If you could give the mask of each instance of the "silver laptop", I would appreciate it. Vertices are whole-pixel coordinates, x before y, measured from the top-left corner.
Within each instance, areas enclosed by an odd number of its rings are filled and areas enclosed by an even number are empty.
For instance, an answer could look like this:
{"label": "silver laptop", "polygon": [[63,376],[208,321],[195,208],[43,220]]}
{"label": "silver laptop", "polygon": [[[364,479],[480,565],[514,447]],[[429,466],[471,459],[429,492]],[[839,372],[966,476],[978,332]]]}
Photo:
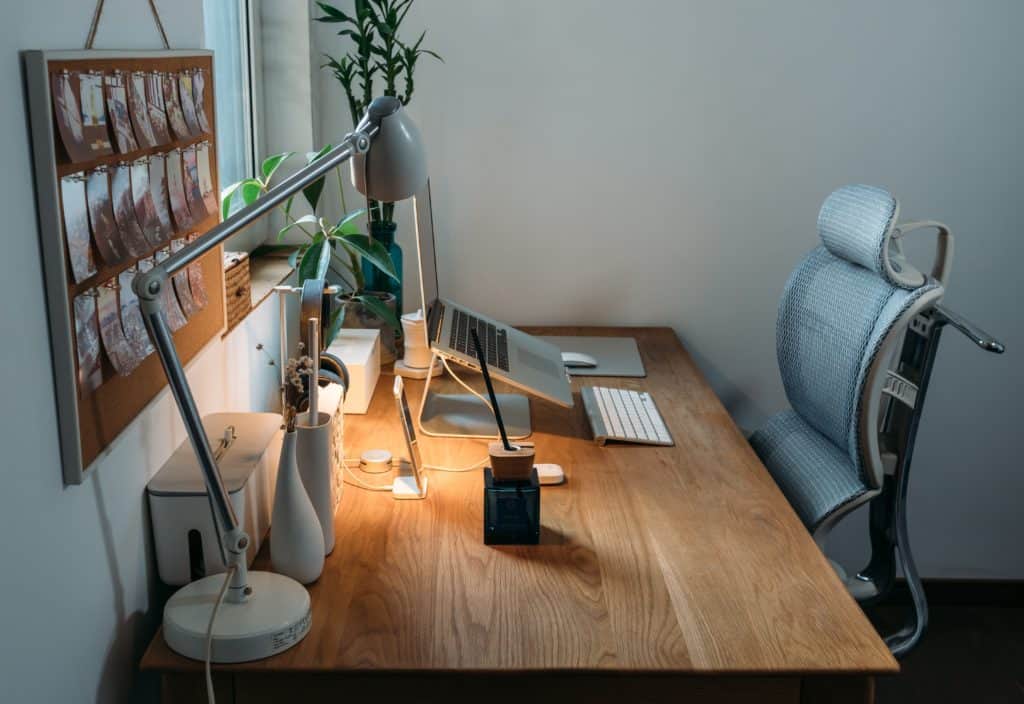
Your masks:
{"label": "silver laptop", "polygon": [[414,199],[422,301],[426,319],[427,343],[432,350],[447,359],[473,369],[480,369],[469,331],[475,329],[484,350],[491,376],[502,380],[542,398],[566,407],[573,406],[572,391],[559,348],[540,339],[439,296],[434,233],[430,196],[430,181]]}

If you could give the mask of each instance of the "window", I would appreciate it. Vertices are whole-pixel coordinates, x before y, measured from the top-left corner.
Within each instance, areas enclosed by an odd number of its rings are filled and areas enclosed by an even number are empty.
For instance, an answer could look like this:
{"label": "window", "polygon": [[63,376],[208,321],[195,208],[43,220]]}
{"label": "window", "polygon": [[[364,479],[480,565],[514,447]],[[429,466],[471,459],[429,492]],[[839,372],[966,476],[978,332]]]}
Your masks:
{"label": "window", "polygon": [[217,150],[219,185],[223,188],[253,174],[255,161],[253,126],[252,49],[251,44],[252,14],[249,0],[203,0],[204,26],[207,47],[215,52],[214,66]]}

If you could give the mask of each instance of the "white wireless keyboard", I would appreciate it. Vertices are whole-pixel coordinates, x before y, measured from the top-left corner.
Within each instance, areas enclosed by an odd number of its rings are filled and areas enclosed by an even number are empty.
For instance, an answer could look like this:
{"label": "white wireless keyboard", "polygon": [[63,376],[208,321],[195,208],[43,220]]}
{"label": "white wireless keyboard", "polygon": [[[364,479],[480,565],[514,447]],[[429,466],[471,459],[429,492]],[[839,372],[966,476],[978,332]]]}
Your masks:
{"label": "white wireless keyboard", "polygon": [[581,394],[595,440],[600,445],[613,441],[669,446],[675,444],[650,394],[622,389],[603,387],[582,387]]}

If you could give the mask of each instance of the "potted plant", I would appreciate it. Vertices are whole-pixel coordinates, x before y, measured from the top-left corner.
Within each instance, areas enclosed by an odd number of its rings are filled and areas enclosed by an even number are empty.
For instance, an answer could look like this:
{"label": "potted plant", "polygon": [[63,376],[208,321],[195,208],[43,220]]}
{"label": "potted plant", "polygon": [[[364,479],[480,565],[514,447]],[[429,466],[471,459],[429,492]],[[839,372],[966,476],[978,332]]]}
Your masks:
{"label": "potted plant", "polygon": [[[410,45],[399,37],[402,23],[415,0],[354,0],[355,16],[350,16],[329,2],[316,2],[324,14],[315,20],[342,25],[337,34],[352,41],[351,49],[338,59],[326,54],[327,62],[321,67],[330,69],[344,89],[353,125],[357,124],[375,95],[375,87],[381,87],[383,95],[398,97],[405,106],[411,100],[414,90],[414,71],[419,58],[425,54],[442,61],[438,53],[422,47],[425,31]],[[395,293],[401,311],[401,251],[395,243],[394,203],[369,200],[368,205],[369,234],[374,241],[379,242],[390,252],[396,263],[398,278],[389,278],[378,268],[373,268],[364,258],[364,277],[370,290],[383,290]]]}
{"label": "potted plant", "polygon": [[[380,272],[382,278],[398,281],[398,274],[394,263],[385,246],[361,233],[356,221],[365,211],[361,209],[346,213],[336,222],[329,222],[320,213],[321,198],[326,182],[326,176],[303,190],[302,194],[313,213],[297,217],[293,216],[294,195],[280,207],[286,222],[277,235],[278,244],[292,230],[300,232],[310,241],[298,246],[283,246],[290,250],[289,261],[297,269],[299,285],[310,279],[325,279],[330,271],[342,285],[344,292],[336,299],[340,304],[332,310],[325,337],[328,344],[333,340],[341,327],[382,328],[386,326],[395,331],[402,329],[396,313],[397,300],[392,293],[368,290],[365,272],[368,268]],[[242,180],[225,188],[221,195],[222,217],[227,218],[237,200],[248,206],[270,189],[273,176],[282,164],[293,156],[293,151],[269,156],[261,163],[260,176]],[[332,148],[330,144],[317,152],[306,155],[307,164],[314,162],[329,152]],[[341,171],[334,169],[343,210],[347,211],[341,185]]]}

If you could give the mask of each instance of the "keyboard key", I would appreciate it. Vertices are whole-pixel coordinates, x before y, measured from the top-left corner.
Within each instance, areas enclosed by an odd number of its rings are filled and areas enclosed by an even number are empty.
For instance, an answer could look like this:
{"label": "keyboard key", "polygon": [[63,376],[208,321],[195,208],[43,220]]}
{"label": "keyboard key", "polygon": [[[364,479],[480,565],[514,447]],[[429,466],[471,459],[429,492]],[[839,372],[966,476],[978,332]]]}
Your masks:
{"label": "keyboard key", "polygon": [[475,330],[479,338],[488,365],[493,366],[505,372],[509,372],[509,358],[507,336],[506,330],[456,309],[453,313],[449,345],[452,349],[475,358],[476,352],[471,343],[470,330]]}

